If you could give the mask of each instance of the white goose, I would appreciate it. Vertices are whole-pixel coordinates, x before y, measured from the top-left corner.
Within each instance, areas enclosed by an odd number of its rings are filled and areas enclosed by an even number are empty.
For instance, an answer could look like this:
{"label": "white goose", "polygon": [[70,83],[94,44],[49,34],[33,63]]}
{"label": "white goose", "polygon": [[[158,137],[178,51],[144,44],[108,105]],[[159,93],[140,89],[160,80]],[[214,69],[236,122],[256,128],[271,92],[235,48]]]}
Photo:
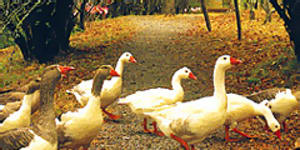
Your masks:
{"label": "white goose", "polygon": [[3,132],[12,129],[24,127],[29,127],[31,118],[31,101],[37,98],[36,97],[40,84],[38,83],[36,84],[30,84],[30,85],[27,90],[24,97],[23,98],[21,106],[17,111],[10,114],[9,115],[0,125],[0,132]]}
{"label": "white goose", "polygon": [[[189,79],[197,80],[196,76],[192,73],[190,69],[186,67],[183,67],[175,72],[172,78],[171,85],[172,85],[172,89],[159,88],[144,90],[145,91],[138,91],[133,94],[120,99],[118,103],[121,104],[126,104],[130,107],[133,112],[139,115],[141,115],[145,112],[149,112],[153,111],[158,107],[165,105],[168,105],[183,101],[184,97],[184,91],[182,86],[181,85],[181,80],[191,78]],[[147,120],[148,119],[144,118],[143,126],[145,132],[150,132],[147,128]],[[157,131],[156,124],[156,122],[153,122],[154,130],[155,134],[161,135],[161,133]]]}
{"label": "white goose", "polygon": [[54,96],[54,90],[57,83],[61,77],[61,75],[64,76],[69,71],[75,69],[72,67],[65,67],[57,65],[53,65],[46,68],[42,76],[42,79],[40,85],[40,103],[39,112],[37,116],[37,122],[33,122],[32,127],[24,127],[12,129],[5,131],[0,133],[0,148],[5,149],[10,149],[31,150],[57,150],[57,135],[55,127]]}
{"label": "white goose", "polygon": [[73,149],[82,146],[87,149],[90,143],[97,134],[100,129],[103,122],[102,111],[100,107],[101,103],[100,101],[102,95],[101,91],[104,80],[110,80],[112,76],[120,76],[110,65],[102,65],[97,71],[95,76],[93,79],[93,86],[91,90],[92,96],[86,105],[82,108],[81,108],[74,112],[67,112],[61,115],[60,120],[56,119],[57,125],[57,129],[59,140],[59,145]]}
{"label": "white goose", "polygon": [[[115,120],[116,119],[120,118],[120,116],[114,115],[106,111],[105,109],[115,101],[120,96],[122,87],[122,76],[125,62],[126,63],[136,63],[136,61],[132,54],[128,52],[124,52],[120,57],[118,61],[115,69],[120,76],[121,77],[114,77],[110,80],[104,81],[103,88],[101,92],[101,107],[104,113],[106,113],[110,118]],[[83,81],[79,84],[75,86],[70,90],[67,90],[68,93],[70,93],[74,94],[78,102],[82,105],[86,105],[89,99],[92,96],[91,91],[93,82],[92,78],[91,80]]]}
{"label": "white goose", "polygon": [[[243,96],[235,94],[227,94],[228,101],[227,118],[225,122],[225,137],[226,141],[236,141],[239,139],[231,139],[229,136],[229,126],[232,125],[236,126],[239,122],[244,120],[250,118],[261,115],[262,117],[263,115],[266,120],[269,128],[280,138],[280,125],[278,121],[277,121],[269,107],[265,104],[264,103],[258,104],[247,98]],[[235,127],[234,126],[233,131],[239,134],[248,138],[252,138],[252,136],[250,136],[240,131]]]}
{"label": "white goose", "polygon": [[299,91],[292,93],[290,89],[286,89],[286,91],[279,92],[276,94],[275,99],[273,99],[269,101],[265,101],[261,102],[266,104],[271,110],[277,118],[283,125],[285,132],[288,132],[288,127],[286,122],[286,118],[294,111],[296,110],[300,110],[300,102],[296,99],[300,97],[300,93]]}
{"label": "white goose", "polygon": [[241,61],[233,58],[227,55],[225,55],[218,58],[216,62],[214,73],[214,95],[212,96],[201,98],[197,100],[184,103],[177,105],[178,106],[163,109],[163,110],[151,112],[146,114],[150,116],[157,121],[159,127],[165,135],[169,136],[177,141],[187,150],[189,150],[188,142],[192,145],[192,149],[194,149],[193,144],[200,142],[223,125],[224,125],[226,119],[227,103],[227,99],[225,87],[225,71],[233,65],[241,64]]}

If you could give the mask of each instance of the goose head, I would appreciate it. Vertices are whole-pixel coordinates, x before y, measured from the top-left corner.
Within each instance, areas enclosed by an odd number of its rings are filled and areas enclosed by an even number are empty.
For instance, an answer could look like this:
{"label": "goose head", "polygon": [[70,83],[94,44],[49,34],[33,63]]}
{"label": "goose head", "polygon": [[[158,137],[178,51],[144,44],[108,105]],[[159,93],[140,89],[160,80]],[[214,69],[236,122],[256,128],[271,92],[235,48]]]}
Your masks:
{"label": "goose head", "polygon": [[216,62],[216,66],[217,66],[224,69],[225,70],[226,70],[233,66],[233,65],[237,65],[241,63],[242,63],[242,61],[234,58],[228,55],[222,55],[224,56],[220,56],[217,60]]}
{"label": "goose head", "polygon": [[103,65],[97,70],[97,74],[101,75],[106,77],[106,80],[110,80],[112,76],[120,76],[119,73],[116,72],[111,65]]}
{"label": "goose head", "polygon": [[39,77],[37,78],[36,78],[33,80],[29,82],[27,92],[26,90],[26,94],[31,94],[35,92],[37,90],[39,90],[41,81],[41,78]]}
{"label": "goose head", "polygon": [[75,70],[75,68],[70,66],[66,66],[56,65],[56,66],[58,70],[62,76],[64,79],[70,71]]}
{"label": "goose head", "polygon": [[[50,74],[50,76],[54,76],[50,78],[57,79],[61,79],[59,78],[63,77],[65,78],[70,71],[75,70],[75,68],[70,66],[65,66],[59,65],[55,64],[57,65],[51,65],[45,68],[45,69],[41,78],[44,78],[42,77],[46,74]],[[54,72],[59,72],[57,73]],[[39,78],[38,80],[40,80]]]}
{"label": "goose head", "polygon": [[197,80],[197,78],[192,72],[189,68],[185,67],[184,67],[180,69],[175,73],[177,74],[179,78],[186,79],[191,78],[189,79]]}
{"label": "goose head", "polygon": [[280,139],[281,139],[280,127],[280,123],[276,120],[271,110],[272,107],[271,106],[268,100],[266,100],[262,101],[259,105],[260,105],[260,108],[263,114],[269,118],[266,118],[267,123],[272,132]]}
{"label": "goose head", "polygon": [[113,68],[111,65],[103,65],[98,68],[100,69],[97,69],[96,74],[94,77],[93,82],[92,90],[92,94],[95,96],[100,96],[101,91],[104,79],[105,80],[111,80],[112,76],[118,76],[116,77],[120,76]]}
{"label": "goose head", "polygon": [[122,62],[131,63],[136,63],[137,62],[135,58],[134,58],[130,52],[125,52],[121,55],[120,59]]}

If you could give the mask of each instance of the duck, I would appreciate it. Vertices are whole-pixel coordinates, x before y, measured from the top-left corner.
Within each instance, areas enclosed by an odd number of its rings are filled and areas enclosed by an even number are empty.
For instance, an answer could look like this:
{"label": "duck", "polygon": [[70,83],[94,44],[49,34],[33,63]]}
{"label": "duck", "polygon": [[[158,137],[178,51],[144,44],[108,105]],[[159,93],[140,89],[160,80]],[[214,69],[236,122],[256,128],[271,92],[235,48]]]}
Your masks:
{"label": "duck", "polygon": [[[122,77],[125,63],[137,63],[136,59],[133,56],[130,52],[124,52],[120,57],[117,63],[115,68],[116,72],[121,76],[117,77],[115,76],[110,80],[104,81],[102,93],[101,101],[101,105],[102,111],[106,114],[107,114],[110,119],[116,120],[120,118],[120,116],[116,115],[113,114],[107,111],[106,112],[106,108],[116,101],[119,97],[121,95],[122,85]],[[75,86],[70,90],[67,90],[67,93],[71,93],[75,96],[77,101],[83,106],[86,105],[90,97],[92,96],[91,91],[93,83],[93,82],[92,78],[91,80],[83,81],[79,84]]]}
{"label": "duck", "polygon": [[52,65],[47,67],[46,67],[44,72],[42,73],[40,87],[40,103],[39,112],[36,117],[37,122],[33,122],[31,127],[23,127],[7,130],[3,132],[0,132],[0,148],[5,149],[9,149],[32,150],[57,150],[57,135],[55,127],[55,122],[54,99],[54,90],[62,75],[67,76],[65,75],[70,71],[75,69],[69,66]]}
{"label": "duck", "polygon": [[30,84],[30,85],[27,90],[24,97],[23,98],[22,103],[19,109],[16,111],[8,115],[0,124],[0,132],[3,132],[12,129],[17,128],[26,127],[30,126],[31,114],[31,100],[34,99],[35,99],[35,93],[39,87],[41,85],[37,84]]}
{"label": "duck", "polygon": [[233,131],[243,136],[248,138],[252,138],[254,136],[251,136],[237,129],[237,127],[238,123],[247,119],[250,118],[257,116],[264,116],[267,122],[268,127],[270,128],[272,132],[274,132],[276,136],[280,139],[281,139],[280,130],[280,125],[279,123],[274,116],[270,108],[264,103],[256,103],[253,101],[249,99],[244,96],[232,93],[228,94],[227,93],[228,103],[227,114],[227,118],[225,122],[225,140],[228,142],[237,141],[240,139],[231,139],[229,135],[229,129],[230,125],[234,126]]}
{"label": "duck", "polygon": [[[22,104],[25,99],[25,95],[26,96],[26,100],[25,102],[26,104],[30,102],[30,103],[28,106],[32,107],[30,109],[32,115],[39,107],[40,92],[39,88],[41,79],[39,77],[31,81],[23,87],[19,89],[23,89],[22,90],[8,91],[10,92],[2,93],[0,96],[0,104],[1,102],[0,109],[0,122],[3,122],[7,117],[16,112],[19,110],[20,110],[21,106],[27,106]],[[25,92],[31,92],[29,93],[25,94],[27,93]],[[22,91],[25,90],[27,91]]]}
{"label": "duck", "polygon": [[[185,67],[178,69],[174,74],[173,74],[171,82],[172,87],[171,89],[163,88],[157,88],[140,91],[136,91],[135,93],[119,99],[118,104],[125,104],[129,106],[133,112],[137,114],[138,115],[143,115],[144,112],[150,112],[155,110],[155,108],[165,105],[168,105],[183,101],[184,97],[184,91],[182,86],[181,85],[181,80],[191,78],[189,79],[197,80],[196,76],[195,76],[189,68]],[[145,117],[143,122],[144,132],[148,133],[152,132],[147,128],[147,118]],[[162,136],[163,134],[157,130],[156,121],[151,124],[155,127],[153,132],[157,134]]]}
{"label": "duck", "polygon": [[[272,89],[268,89],[260,91],[249,95],[245,95],[249,98],[252,98],[261,103],[263,103],[269,107],[277,119],[282,125],[284,132],[288,132],[289,131],[287,121],[288,116],[293,112],[297,110],[300,110],[300,91],[288,89],[289,88],[270,88]],[[261,116],[256,117],[261,121],[267,121],[263,119],[262,120]],[[268,99],[268,101],[262,101],[263,97]],[[267,125],[267,123],[265,123],[265,129],[268,130]]]}
{"label": "duck", "polygon": [[144,114],[148,115],[157,122],[158,126],[163,133],[167,136],[179,142],[186,150],[190,150],[189,144],[191,144],[191,149],[195,149],[194,144],[202,141],[209,135],[218,129],[223,126],[226,120],[228,99],[226,94],[225,85],[225,71],[233,66],[241,63],[241,61],[232,57],[228,55],[223,55],[218,58],[215,65],[214,74],[214,94],[211,96],[203,97],[196,100],[192,100],[188,102],[184,102],[175,106],[166,107],[152,112],[147,112]]}
{"label": "duck", "polygon": [[56,128],[58,135],[59,147],[63,147],[75,149],[76,148],[84,147],[84,149],[88,149],[90,143],[97,135],[100,130],[101,126],[103,122],[103,118],[102,111],[100,107],[102,94],[101,90],[103,89],[104,80],[111,80],[113,76],[120,76],[113,68],[112,66],[108,65],[102,65],[97,69],[96,74],[93,79],[93,86],[91,90],[92,96],[89,100],[87,104],[82,108],[80,108],[73,112],[69,111],[63,114],[56,119]]}

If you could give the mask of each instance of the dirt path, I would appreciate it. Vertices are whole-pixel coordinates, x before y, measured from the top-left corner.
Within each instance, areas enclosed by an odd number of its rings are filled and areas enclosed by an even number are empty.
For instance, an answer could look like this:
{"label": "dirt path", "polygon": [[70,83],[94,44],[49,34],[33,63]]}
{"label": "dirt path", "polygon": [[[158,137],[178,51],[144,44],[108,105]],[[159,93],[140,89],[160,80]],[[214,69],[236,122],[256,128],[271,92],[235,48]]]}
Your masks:
{"label": "dirt path", "polygon": [[[122,96],[130,94],[137,90],[146,89],[159,86],[170,87],[170,80],[173,73],[178,69],[184,66],[189,67],[196,75],[200,79],[205,80],[195,81],[186,80],[182,81],[185,91],[185,100],[189,100],[211,94],[212,88],[211,76],[213,67],[200,65],[208,61],[216,60],[217,56],[207,52],[213,50],[210,46],[214,43],[205,39],[189,39],[188,43],[181,42],[181,38],[187,38],[180,35],[180,33],[187,32],[191,25],[190,22],[195,19],[198,19],[202,16],[183,16],[179,19],[173,19],[173,17],[156,19],[157,16],[151,16],[146,19],[143,17],[133,17],[128,18],[130,22],[134,22],[138,29],[141,29],[133,39],[107,48],[106,55],[110,55],[109,51],[113,49],[117,49],[123,52],[128,51],[134,55],[138,62],[136,65],[132,64],[125,66],[123,81],[123,91]],[[141,124],[143,119],[133,114],[127,106],[119,106],[115,105],[109,110],[117,114],[122,114],[123,117],[118,121],[113,121],[107,120],[94,144],[91,147],[91,149],[109,149],[113,150],[120,149],[143,149],[147,150],[162,149],[182,149],[178,142],[166,137],[160,137],[150,134],[143,133]],[[270,149],[281,149],[278,144],[280,141],[270,134],[263,131],[262,126],[257,120],[250,119],[239,126],[242,131],[260,136],[259,138],[250,140],[246,139],[239,142],[227,143],[224,140],[224,129],[220,129],[217,133],[212,135],[202,142],[196,145],[196,149],[257,149],[261,148]],[[233,137],[240,137],[235,134],[231,133]],[[289,142],[283,145],[290,145]]]}

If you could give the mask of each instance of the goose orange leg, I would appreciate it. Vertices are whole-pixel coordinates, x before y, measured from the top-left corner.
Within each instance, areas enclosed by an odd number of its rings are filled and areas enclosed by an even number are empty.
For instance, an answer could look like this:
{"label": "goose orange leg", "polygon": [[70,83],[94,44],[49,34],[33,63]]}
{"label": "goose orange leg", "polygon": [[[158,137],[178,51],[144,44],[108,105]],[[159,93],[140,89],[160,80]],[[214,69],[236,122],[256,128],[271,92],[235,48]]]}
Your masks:
{"label": "goose orange leg", "polygon": [[251,136],[247,134],[242,132],[243,131],[240,131],[236,128],[234,128],[233,131],[247,138],[255,138],[255,136]]}
{"label": "goose orange leg", "polygon": [[240,140],[238,139],[231,139],[229,135],[229,126],[227,125],[225,125],[225,138],[226,142],[235,142]]}
{"label": "goose orange leg", "polygon": [[164,136],[164,133],[160,131],[158,131],[157,124],[154,120],[152,123],[152,124],[154,128],[154,131],[153,131],[156,135],[160,136]]}
{"label": "goose orange leg", "polygon": [[104,113],[108,115],[110,119],[115,120],[116,120],[120,118],[120,116],[116,115],[113,114],[108,112],[108,111],[105,110],[105,108],[101,108]]}
{"label": "goose orange leg", "polygon": [[144,132],[147,133],[151,133],[151,132],[147,127],[147,118],[144,118],[143,125],[142,123],[144,130]]}
{"label": "goose orange leg", "polygon": [[188,145],[187,142],[186,142],[182,139],[181,138],[176,136],[173,134],[171,134],[170,137],[175,140],[179,142],[185,149],[186,150],[190,150]]}

